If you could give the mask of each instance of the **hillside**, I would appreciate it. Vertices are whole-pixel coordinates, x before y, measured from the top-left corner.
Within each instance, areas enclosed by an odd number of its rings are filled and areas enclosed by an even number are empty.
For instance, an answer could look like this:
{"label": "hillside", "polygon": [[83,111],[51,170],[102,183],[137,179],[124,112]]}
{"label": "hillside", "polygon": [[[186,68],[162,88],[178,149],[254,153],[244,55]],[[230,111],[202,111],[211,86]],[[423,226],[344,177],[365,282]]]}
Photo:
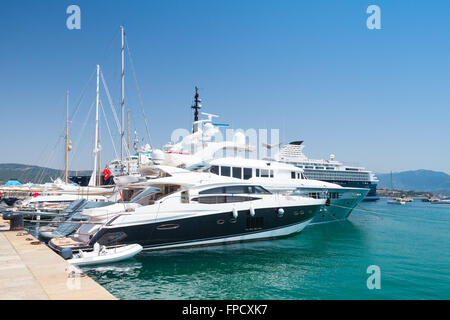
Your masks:
{"label": "hillside", "polygon": [[[408,171],[392,173],[392,185],[394,189],[401,190],[427,191],[437,193],[450,194],[450,175],[443,172],[440,172],[428,170],[416,170],[414,171]],[[377,188],[384,189],[391,189],[391,174],[389,173],[376,174],[380,181]]]}
{"label": "hillside", "polygon": [[[49,182],[59,177],[64,177],[64,171],[55,169],[48,168],[37,166],[20,164],[12,163],[7,163],[5,164],[0,164],[0,185],[5,183],[9,180],[14,179],[19,181],[22,183],[32,182],[33,183],[42,183]],[[82,171],[69,171],[69,175],[87,175],[92,172],[84,170]]]}

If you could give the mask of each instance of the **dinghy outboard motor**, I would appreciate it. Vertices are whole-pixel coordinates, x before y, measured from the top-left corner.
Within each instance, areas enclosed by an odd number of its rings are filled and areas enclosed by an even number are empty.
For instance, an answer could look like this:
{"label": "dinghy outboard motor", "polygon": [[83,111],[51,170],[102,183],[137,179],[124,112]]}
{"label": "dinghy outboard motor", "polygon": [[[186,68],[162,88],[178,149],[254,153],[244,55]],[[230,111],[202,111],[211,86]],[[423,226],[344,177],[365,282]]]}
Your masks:
{"label": "dinghy outboard motor", "polygon": [[72,259],[73,255],[72,249],[70,248],[62,248],[61,251],[61,255],[65,260]]}
{"label": "dinghy outboard motor", "polygon": [[10,231],[19,231],[24,230],[24,225],[23,216],[21,213],[10,211],[6,211],[8,212],[3,213],[3,219],[6,220],[10,220]]}

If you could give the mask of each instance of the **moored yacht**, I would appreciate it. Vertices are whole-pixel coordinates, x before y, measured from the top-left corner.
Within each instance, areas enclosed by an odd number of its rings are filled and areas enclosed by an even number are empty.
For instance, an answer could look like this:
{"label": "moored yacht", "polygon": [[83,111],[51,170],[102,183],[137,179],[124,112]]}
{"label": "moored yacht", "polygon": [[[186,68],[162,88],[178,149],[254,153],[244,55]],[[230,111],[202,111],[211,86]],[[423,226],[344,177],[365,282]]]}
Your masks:
{"label": "moored yacht", "polygon": [[228,157],[213,160],[209,162],[210,166],[209,171],[217,175],[232,177],[245,180],[249,182],[258,184],[272,192],[288,194],[299,194],[313,198],[321,198],[328,199],[328,205],[320,213],[316,215],[311,224],[319,223],[334,222],[344,220],[348,217],[356,205],[361,202],[370,190],[363,188],[357,188],[343,187],[339,185],[323,181],[314,180],[306,178],[303,170],[295,166],[285,163],[273,161],[250,159],[235,157]]}
{"label": "moored yacht", "polygon": [[378,180],[373,172],[361,167],[345,165],[340,162],[335,160],[335,156],[331,153],[329,160],[322,160],[310,159],[303,154],[303,141],[294,141],[282,147],[277,155],[274,157],[278,161],[289,163],[303,169],[306,178],[324,181],[340,185],[344,187],[367,188],[370,190],[363,201],[374,201],[380,199],[376,192]]}
{"label": "moored yacht", "polygon": [[65,248],[69,248],[75,251],[93,247],[95,243],[107,246],[113,246],[139,243],[147,250],[167,249],[196,246],[213,245],[286,236],[300,231],[309,224],[314,217],[325,205],[325,199],[316,199],[299,196],[290,196],[272,193],[260,185],[228,177],[222,177],[209,173],[199,173],[186,171],[186,172],[147,181],[145,185],[157,189],[146,195],[146,204],[119,213],[103,223],[82,225],[73,236],[51,240],[48,245],[58,252]]}

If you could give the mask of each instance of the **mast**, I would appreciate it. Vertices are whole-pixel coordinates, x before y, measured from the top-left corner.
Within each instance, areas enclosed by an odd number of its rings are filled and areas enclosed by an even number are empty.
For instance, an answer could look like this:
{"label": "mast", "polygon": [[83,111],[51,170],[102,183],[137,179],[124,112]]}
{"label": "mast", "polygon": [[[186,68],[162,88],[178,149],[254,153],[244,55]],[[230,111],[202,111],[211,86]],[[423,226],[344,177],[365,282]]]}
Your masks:
{"label": "mast", "polygon": [[91,181],[92,179],[92,185],[97,185],[96,180],[97,166],[99,147],[99,136],[98,138],[99,130],[99,76],[100,68],[98,64],[97,67],[97,80],[96,85],[97,83],[96,90],[96,121],[95,136],[95,140],[94,155],[95,153],[94,162],[94,166]]}
{"label": "mast", "polygon": [[[127,114],[127,135],[128,145],[127,143],[128,151],[128,158],[130,155],[130,123],[130,112],[128,109]],[[130,164],[128,160],[128,172],[126,173],[130,174]]]}
{"label": "mast", "polygon": [[127,139],[128,155],[130,155],[130,112],[128,109],[127,114]]}
{"label": "mast", "polygon": [[69,94],[69,90],[67,90],[66,101],[66,126],[65,145],[65,183],[68,184],[68,153],[69,149],[68,136],[68,112]]}
{"label": "mast", "polygon": [[123,173],[123,159],[124,129],[124,27],[122,26],[120,27],[121,31],[121,172]]}
{"label": "mast", "polygon": [[194,133],[198,131],[198,123],[196,123],[198,120],[198,109],[202,108],[201,107],[201,103],[200,105],[201,99],[199,99],[198,88],[199,87],[195,87],[194,105],[190,107],[195,110],[194,112],[194,116],[193,133]]}
{"label": "mast", "polygon": [[100,108],[101,108],[100,104],[100,100],[98,100],[98,108],[99,112],[98,119],[98,139],[97,143],[98,149],[98,172],[97,185],[100,186],[101,184],[101,140],[100,121]]}

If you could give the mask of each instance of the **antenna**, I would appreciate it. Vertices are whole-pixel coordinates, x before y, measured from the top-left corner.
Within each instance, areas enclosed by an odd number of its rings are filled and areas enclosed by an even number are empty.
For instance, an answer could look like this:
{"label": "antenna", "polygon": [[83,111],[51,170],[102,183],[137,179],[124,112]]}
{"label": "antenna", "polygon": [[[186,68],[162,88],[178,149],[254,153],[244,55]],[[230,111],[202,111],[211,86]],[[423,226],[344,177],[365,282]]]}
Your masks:
{"label": "antenna", "polygon": [[[213,117],[216,118],[220,117],[218,115],[202,112],[201,113],[201,114],[207,116],[208,118],[208,119],[204,121],[212,122],[212,119]],[[196,121],[198,121],[197,119]]]}
{"label": "antenna", "polygon": [[198,113],[199,115],[198,109],[201,109],[201,103],[200,105],[201,99],[199,99],[198,89],[197,85],[195,88],[194,105],[190,107],[195,110],[194,113],[194,118],[193,133],[197,132],[198,130],[198,123],[196,123],[198,120]]}

